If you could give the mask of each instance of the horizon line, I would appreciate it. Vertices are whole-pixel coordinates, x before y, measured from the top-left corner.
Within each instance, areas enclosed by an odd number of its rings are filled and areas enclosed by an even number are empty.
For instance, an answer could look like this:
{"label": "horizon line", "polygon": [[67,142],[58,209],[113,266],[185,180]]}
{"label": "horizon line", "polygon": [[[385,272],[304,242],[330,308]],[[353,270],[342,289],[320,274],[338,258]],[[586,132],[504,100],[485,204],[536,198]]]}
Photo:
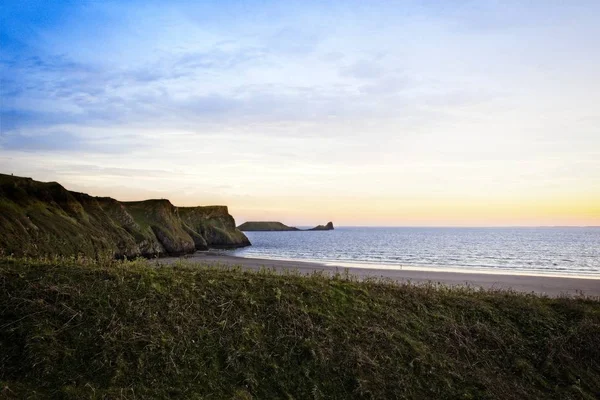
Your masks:
{"label": "horizon line", "polygon": [[[600,225],[493,225],[495,226],[487,225],[474,225],[470,226],[456,225],[334,225],[335,229],[342,228],[492,228],[490,229],[497,228],[600,228]],[[311,225],[295,225],[298,227],[313,226]]]}

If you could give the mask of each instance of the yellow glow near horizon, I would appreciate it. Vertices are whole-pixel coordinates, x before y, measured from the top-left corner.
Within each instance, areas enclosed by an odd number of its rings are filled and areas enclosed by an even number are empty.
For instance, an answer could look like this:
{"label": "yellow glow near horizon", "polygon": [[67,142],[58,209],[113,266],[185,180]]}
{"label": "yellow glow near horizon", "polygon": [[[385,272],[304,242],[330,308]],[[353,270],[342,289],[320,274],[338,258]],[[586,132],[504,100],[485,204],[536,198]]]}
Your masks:
{"label": "yellow glow near horizon", "polygon": [[229,207],[239,223],[248,220],[280,220],[293,225],[310,225],[332,219],[337,225],[356,226],[600,226],[600,196],[592,199],[569,198],[557,199],[531,199],[523,201],[463,201],[455,200],[438,202],[425,199],[421,201],[407,202],[400,199],[370,199],[349,201],[321,202],[318,207],[312,202],[303,202],[293,206],[311,210],[303,212],[304,216],[299,218],[297,208],[278,204],[268,207],[249,209],[240,204]]}
{"label": "yellow glow near horizon", "polygon": [[[147,4],[141,9],[93,1],[67,7],[69,17],[38,26],[33,37],[30,22],[22,21],[21,37],[15,46],[6,46],[0,136],[0,171],[60,183],[70,189],[125,200],[167,198],[177,205],[226,204],[239,223],[249,220],[278,220],[293,225],[313,225],[331,220],[338,225],[600,225],[600,23],[600,1],[583,4],[512,1],[450,7],[401,7],[393,2],[364,2],[347,6],[319,2],[280,6],[275,19],[270,4],[257,4],[252,10],[231,5],[221,19],[191,18],[205,13],[195,5]],[[82,23],[97,18],[107,23]],[[335,33],[330,29],[332,18],[336,21]]]}
{"label": "yellow glow near horizon", "polygon": [[[168,198],[173,204],[183,206],[218,204],[228,205],[238,224],[249,220],[278,220],[291,225],[313,225],[331,220],[337,225],[390,226],[541,226],[567,225],[584,226],[600,225],[600,189],[588,184],[592,177],[581,180],[566,180],[557,185],[551,181],[519,180],[520,171],[506,168],[500,170],[487,166],[481,174],[467,176],[462,166],[424,167],[422,162],[410,168],[392,165],[387,168],[366,165],[333,169],[315,164],[308,169],[283,166],[279,168],[268,167],[240,169],[235,160],[231,168],[223,163],[217,185],[214,176],[191,167],[183,173],[161,173],[161,169],[168,170],[169,164],[156,166],[156,172],[135,169],[133,163],[129,172],[126,166],[87,171],[82,167],[57,175],[52,169],[28,175],[38,180],[56,180],[71,190],[81,191],[98,196],[109,196],[122,200],[139,200],[153,198]],[[21,168],[40,162],[40,155],[20,154],[18,159],[23,162]],[[47,162],[58,169],[70,168],[72,160],[66,156],[63,161],[54,157]],[[8,172],[0,159],[0,168]],[[134,177],[122,176],[128,172]]]}

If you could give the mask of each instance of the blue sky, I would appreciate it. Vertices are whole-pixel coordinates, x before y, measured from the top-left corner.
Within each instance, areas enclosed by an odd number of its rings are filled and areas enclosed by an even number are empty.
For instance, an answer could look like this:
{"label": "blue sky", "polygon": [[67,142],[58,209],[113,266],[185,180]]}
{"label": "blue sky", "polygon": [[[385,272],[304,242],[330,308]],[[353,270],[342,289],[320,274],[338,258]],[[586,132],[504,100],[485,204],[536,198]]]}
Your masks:
{"label": "blue sky", "polygon": [[350,224],[591,224],[600,220],[600,152],[600,3],[593,1],[270,2],[5,1],[1,7],[0,44],[1,103],[0,170],[62,183],[69,188],[126,200],[164,196],[181,205],[228,203],[238,219],[284,219],[290,223],[310,225],[323,218]]}

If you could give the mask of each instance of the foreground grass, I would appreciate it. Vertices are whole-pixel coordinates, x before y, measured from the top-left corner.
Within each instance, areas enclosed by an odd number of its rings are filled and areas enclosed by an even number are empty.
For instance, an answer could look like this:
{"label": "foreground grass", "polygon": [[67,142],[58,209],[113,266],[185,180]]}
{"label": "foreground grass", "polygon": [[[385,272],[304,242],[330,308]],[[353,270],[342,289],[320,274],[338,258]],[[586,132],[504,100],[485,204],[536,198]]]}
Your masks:
{"label": "foreground grass", "polygon": [[408,286],[382,282],[357,282],[341,277],[280,275],[268,272],[257,273],[180,264],[170,268],[154,268],[149,261],[99,263],[73,260],[47,261],[5,259],[0,260],[0,397],[15,398],[235,398],[239,399],[402,398],[521,399],[525,398],[592,399],[600,395],[600,302],[592,299],[554,299],[522,294]]}

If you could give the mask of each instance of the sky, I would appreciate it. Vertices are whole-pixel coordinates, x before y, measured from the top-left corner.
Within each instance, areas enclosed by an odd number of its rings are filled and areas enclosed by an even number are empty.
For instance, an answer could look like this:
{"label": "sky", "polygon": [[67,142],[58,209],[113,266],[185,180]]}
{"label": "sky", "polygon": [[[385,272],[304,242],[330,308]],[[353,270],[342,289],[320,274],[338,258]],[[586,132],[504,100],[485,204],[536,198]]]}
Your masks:
{"label": "sky", "polygon": [[0,172],[59,182],[68,189],[125,200],[167,198],[178,206],[226,204],[238,223],[250,220],[277,220],[292,225],[314,225],[332,220],[337,225],[418,226],[600,225],[600,1],[587,1],[283,1],[57,1],[5,0],[0,7]]}

